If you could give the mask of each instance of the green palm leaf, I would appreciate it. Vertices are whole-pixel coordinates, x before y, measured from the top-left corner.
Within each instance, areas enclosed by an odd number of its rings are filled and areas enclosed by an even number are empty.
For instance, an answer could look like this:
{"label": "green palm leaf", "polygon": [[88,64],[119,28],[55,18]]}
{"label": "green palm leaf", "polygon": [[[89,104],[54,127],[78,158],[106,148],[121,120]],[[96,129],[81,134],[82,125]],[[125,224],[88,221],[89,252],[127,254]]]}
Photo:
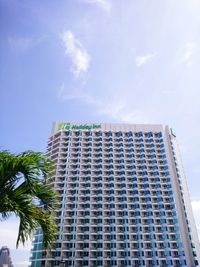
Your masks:
{"label": "green palm leaf", "polygon": [[52,162],[47,159],[43,154],[29,151],[16,155],[6,151],[0,151],[0,220],[8,219],[11,215],[15,214],[20,220],[18,237],[16,245],[18,246],[20,242],[25,243],[30,238],[31,238],[36,228],[41,227],[43,234],[43,244],[45,248],[50,245],[51,245],[55,238],[57,231],[56,222],[54,218],[54,211],[57,206],[57,195],[46,182],[46,180],[52,173],[54,169]]}

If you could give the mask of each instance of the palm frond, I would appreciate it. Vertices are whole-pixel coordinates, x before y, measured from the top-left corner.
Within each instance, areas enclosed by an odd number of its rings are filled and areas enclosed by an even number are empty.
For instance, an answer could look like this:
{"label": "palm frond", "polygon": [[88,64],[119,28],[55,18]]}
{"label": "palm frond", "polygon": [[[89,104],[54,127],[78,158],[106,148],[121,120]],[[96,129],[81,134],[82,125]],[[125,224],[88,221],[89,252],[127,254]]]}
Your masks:
{"label": "palm frond", "polygon": [[47,183],[46,180],[51,175],[54,170],[54,167],[52,162],[46,158],[44,154],[39,152],[27,151],[16,155],[6,151],[0,151],[0,220],[8,219],[11,214],[14,214],[20,218],[19,232],[17,240],[17,247],[20,242],[24,244],[26,240],[30,238],[37,227],[41,227],[43,234],[43,241],[45,247],[54,241],[56,233],[56,224],[53,212],[57,206],[57,195]]}

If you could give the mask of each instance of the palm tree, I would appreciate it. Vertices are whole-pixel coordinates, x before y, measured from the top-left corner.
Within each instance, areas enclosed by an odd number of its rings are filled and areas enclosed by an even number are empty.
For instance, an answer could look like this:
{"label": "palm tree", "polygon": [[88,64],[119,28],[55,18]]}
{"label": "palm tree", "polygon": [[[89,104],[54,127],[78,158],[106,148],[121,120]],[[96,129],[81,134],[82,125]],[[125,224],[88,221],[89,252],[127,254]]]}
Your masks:
{"label": "palm tree", "polygon": [[57,231],[56,223],[54,214],[57,204],[57,198],[56,194],[46,182],[46,179],[51,175],[54,168],[51,161],[49,160],[41,153],[29,151],[15,155],[7,151],[0,151],[0,220],[5,220],[13,214],[20,218],[18,237],[17,236],[16,248],[20,243],[24,244],[29,238],[31,238],[36,228],[41,227],[43,234],[43,241],[44,249],[51,245],[55,238]]}

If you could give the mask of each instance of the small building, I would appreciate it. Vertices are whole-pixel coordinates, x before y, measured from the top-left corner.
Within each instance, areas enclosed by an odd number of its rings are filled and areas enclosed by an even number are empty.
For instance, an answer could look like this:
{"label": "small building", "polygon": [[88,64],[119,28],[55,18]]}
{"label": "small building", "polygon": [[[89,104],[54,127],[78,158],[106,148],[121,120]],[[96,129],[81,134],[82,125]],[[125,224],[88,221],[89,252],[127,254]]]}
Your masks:
{"label": "small building", "polygon": [[0,267],[14,267],[12,263],[10,252],[9,248],[5,246],[2,246],[1,250],[0,248]]}

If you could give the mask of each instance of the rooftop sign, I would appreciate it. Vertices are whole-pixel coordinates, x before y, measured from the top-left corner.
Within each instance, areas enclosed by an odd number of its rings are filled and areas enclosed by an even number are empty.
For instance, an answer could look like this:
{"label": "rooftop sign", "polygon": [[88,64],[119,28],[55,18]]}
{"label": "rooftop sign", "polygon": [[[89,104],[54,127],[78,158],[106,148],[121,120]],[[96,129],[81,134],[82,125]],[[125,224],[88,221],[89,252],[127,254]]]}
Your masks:
{"label": "rooftop sign", "polygon": [[62,123],[60,124],[59,125],[59,130],[63,131],[66,130],[87,130],[96,129],[100,129],[101,127],[100,123],[99,125],[92,124],[94,125],[76,125],[68,123]]}

